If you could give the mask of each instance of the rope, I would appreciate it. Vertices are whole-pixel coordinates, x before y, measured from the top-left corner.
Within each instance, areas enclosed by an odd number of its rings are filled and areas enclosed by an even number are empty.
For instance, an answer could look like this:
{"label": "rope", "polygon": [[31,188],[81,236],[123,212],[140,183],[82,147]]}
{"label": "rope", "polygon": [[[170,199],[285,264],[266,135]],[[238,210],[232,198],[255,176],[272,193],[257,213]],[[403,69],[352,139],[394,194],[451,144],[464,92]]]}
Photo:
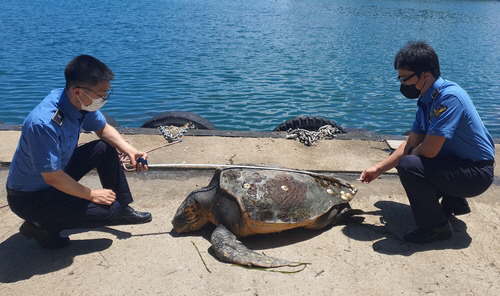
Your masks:
{"label": "rope", "polygon": [[[130,163],[130,158],[125,154],[119,151],[118,150],[118,155],[120,160],[122,164],[123,169],[127,171],[135,171],[135,167],[127,167],[127,163]],[[173,142],[162,145],[147,151],[146,152],[147,154],[154,151],[164,147],[168,146],[182,142],[182,140],[178,140],[178,141]]]}
{"label": "rope", "polygon": [[340,129],[331,125],[325,125],[321,127],[316,131],[310,131],[303,129],[297,128],[299,129],[288,129],[286,137],[288,139],[296,139],[298,138],[300,142],[305,144],[307,146],[311,146],[316,144],[320,140],[326,139],[330,139],[334,138],[336,133],[343,133]]}
{"label": "rope", "polygon": [[[182,142],[183,141],[179,139],[190,129],[195,128],[194,124],[188,121],[184,126],[180,127],[170,126],[158,126],[159,130],[165,139],[168,143],[146,151],[148,153],[155,151],[167,146]],[[119,158],[122,164],[122,166],[125,171],[135,171],[135,167],[127,167],[126,163],[130,163],[130,158],[125,154],[117,150]],[[129,143],[131,142],[126,141]]]}

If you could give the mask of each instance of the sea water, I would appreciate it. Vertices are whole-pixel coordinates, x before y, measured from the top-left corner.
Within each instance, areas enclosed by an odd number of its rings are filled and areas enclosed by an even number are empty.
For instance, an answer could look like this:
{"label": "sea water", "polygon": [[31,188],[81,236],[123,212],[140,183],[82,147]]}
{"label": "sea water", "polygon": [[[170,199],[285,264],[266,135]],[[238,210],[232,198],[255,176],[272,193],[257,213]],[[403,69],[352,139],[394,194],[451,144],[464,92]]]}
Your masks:
{"label": "sea water", "polygon": [[440,58],[442,77],[458,83],[468,92],[485,124],[494,137],[500,137],[500,1],[392,0],[173,0],[113,1],[1,0],[0,5],[0,122],[19,125],[31,109],[45,97],[51,89],[64,87],[64,67],[75,55],[90,54],[107,64],[116,75],[112,85],[114,92],[102,110],[115,119],[121,126],[138,127],[157,114],[168,111],[188,111],[204,117],[221,129],[269,131],[285,120],[303,115],[325,117],[347,128],[360,128],[383,134],[401,134],[411,128],[416,109],[416,100],[407,100],[400,93],[393,64],[395,53],[410,40],[423,40],[433,46]]}

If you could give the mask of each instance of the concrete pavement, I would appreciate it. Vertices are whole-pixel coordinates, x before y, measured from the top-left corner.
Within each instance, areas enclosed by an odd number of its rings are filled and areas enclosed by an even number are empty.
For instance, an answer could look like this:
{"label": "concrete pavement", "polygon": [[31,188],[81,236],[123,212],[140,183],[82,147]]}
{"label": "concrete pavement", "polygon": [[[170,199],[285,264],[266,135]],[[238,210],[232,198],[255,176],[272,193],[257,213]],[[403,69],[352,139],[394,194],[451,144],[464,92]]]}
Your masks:
{"label": "concrete pavement", "polygon": [[[191,295],[195,294],[216,295],[370,295],[471,294],[496,295],[500,294],[500,247],[500,216],[498,170],[495,184],[481,196],[470,200],[473,213],[452,219],[454,234],[453,239],[422,246],[407,244],[401,240],[403,233],[413,228],[414,224],[406,196],[394,170],[368,185],[356,180],[363,169],[373,165],[387,156],[392,145],[396,145],[401,138],[387,139],[378,135],[360,133],[355,137],[319,141],[316,146],[308,147],[295,140],[286,140],[281,134],[219,131],[214,134],[205,132],[189,133],[178,143],[149,153],[150,171],[140,174],[128,173],[129,183],[135,198],[134,207],[139,210],[147,210],[153,214],[153,222],[142,225],[106,227],[90,231],[66,231],[72,240],[72,246],[61,250],[49,251],[39,248],[33,240],[28,240],[17,232],[22,221],[6,207],[0,209],[0,295]],[[263,165],[332,173],[354,184],[359,190],[351,205],[366,212],[346,225],[333,226],[321,231],[293,230],[277,234],[254,236],[242,240],[247,246],[271,256],[311,263],[303,271],[291,274],[247,269],[220,262],[214,257],[210,247],[209,236],[214,227],[207,227],[196,233],[179,236],[172,232],[170,222],[181,201],[193,190],[208,185],[214,167],[233,164]],[[139,150],[148,151],[167,143],[156,130],[126,129],[121,133]],[[0,186],[4,186],[9,163],[18,141],[19,130],[0,130]],[[81,181],[90,187],[97,188],[99,184],[96,174],[92,173]],[[81,134],[80,142],[86,142],[95,138],[94,134]],[[0,197],[0,207],[6,203],[5,191]]]}

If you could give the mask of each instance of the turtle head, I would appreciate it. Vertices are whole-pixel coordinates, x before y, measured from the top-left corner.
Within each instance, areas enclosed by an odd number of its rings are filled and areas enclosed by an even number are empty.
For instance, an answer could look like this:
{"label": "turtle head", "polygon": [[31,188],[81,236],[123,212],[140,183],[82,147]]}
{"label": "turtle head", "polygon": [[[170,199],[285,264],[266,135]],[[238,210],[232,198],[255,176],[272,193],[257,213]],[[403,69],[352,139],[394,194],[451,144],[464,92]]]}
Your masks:
{"label": "turtle head", "polygon": [[200,229],[209,222],[210,213],[219,185],[220,170],[216,170],[214,175],[208,186],[194,191],[189,194],[179,207],[172,221],[172,224],[175,232],[179,233],[186,232],[195,231]]}
{"label": "turtle head", "polygon": [[172,221],[173,228],[175,232],[179,233],[186,232],[195,231],[200,229],[209,222],[209,215],[208,213],[209,207],[204,206],[204,204],[197,199],[196,193],[192,193],[185,199],[178,209]]}

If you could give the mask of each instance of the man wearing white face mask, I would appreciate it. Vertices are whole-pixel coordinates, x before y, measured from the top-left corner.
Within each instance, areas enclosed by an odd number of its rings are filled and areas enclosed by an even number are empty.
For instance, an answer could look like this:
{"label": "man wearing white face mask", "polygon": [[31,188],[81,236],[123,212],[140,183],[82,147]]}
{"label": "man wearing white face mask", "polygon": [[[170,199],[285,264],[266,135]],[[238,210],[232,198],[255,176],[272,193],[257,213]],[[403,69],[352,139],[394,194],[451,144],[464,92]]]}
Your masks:
{"label": "man wearing white face mask", "polygon": [[[106,103],[112,91],[110,83],[114,76],[111,70],[103,63],[89,55],[80,55],[71,60],[65,68],[66,88],[54,90],[32,111],[24,121],[20,140],[12,161],[7,182],[7,197],[11,210],[25,221],[20,228],[20,232],[28,238],[34,238],[39,245],[48,249],[62,248],[70,244],[69,238],[60,235],[60,231],[67,229],[93,228],[109,225],[148,223],[152,218],[151,214],[147,212],[137,212],[128,205],[133,201],[116,149],[129,156],[132,165],[136,166],[138,171],[147,170],[147,166],[136,160],[140,158],[147,159],[147,154],[139,151],[126,142],[116,130],[108,124],[99,109]],[[77,182],[95,167],[97,170],[103,189],[91,189]],[[79,136],[81,129],[95,132],[100,139],[77,147]]]}

